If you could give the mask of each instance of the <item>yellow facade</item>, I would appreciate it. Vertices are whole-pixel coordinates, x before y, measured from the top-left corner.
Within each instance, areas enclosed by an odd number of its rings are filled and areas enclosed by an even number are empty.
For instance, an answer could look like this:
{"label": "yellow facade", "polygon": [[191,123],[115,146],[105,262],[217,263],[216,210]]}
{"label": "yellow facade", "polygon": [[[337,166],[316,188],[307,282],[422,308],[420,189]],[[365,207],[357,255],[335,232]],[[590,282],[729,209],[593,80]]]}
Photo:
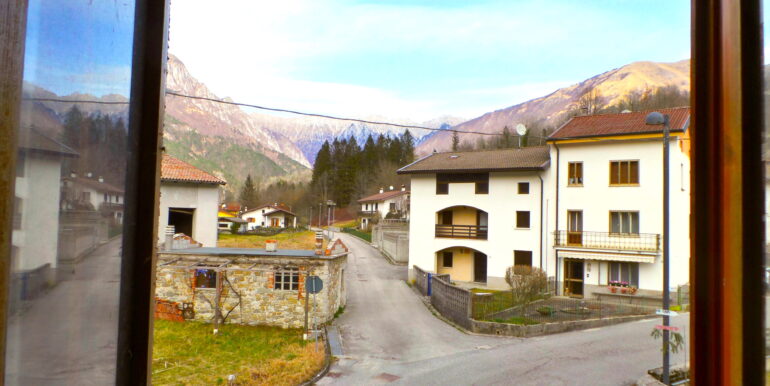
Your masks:
{"label": "yellow facade", "polygon": [[[442,274],[449,274],[452,280],[463,281],[469,282],[473,281],[474,250],[470,248],[453,247],[437,252],[435,260],[436,267],[435,272]],[[449,251],[453,252],[453,267],[443,267],[443,251]]]}

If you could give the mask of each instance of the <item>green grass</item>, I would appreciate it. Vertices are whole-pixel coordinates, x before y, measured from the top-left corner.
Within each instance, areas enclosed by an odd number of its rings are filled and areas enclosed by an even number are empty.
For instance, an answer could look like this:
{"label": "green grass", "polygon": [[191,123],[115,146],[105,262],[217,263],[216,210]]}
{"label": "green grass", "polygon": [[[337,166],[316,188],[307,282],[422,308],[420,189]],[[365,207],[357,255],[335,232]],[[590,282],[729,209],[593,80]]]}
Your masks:
{"label": "green grass", "polygon": [[535,325],[540,323],[536,321],[525,317],[516,316],[506,319],[497,318],[493,319],[494,322],[501,323],[511,324],[524,325]]}
{"label": "green grass", "polygon": [[300,249],[311,250],[315,248],[315,232],[311,231],[301,231],[299,232],[284,232],[271,236],[248,235],[242,234],[220,234],[217,244],[218,247],[243,248],[265,248],[265,244],[266,240],[278,240],[278,249]]}
{"label": "green grass", "polygon": [[336,312],[335,311],[334,317],[335,319],[342,315],[343,314],[345,310],[345,306],[340,306]]}
{"label": "green grass", "polygon": [[155,320],[152,373],[152,383],[158,385],[203,385],[226,384],[228,375],[235,374],[237,384],[254,385],[294,385],[299,384],[313,377],[322,368],[324,361],[324,349],[315,350],[314,344],[302,340],[302,330],[292,329],[286,330],[274,327],[230,325],[222,325],[217,335],[212,334],[212,325],[194,322],[174,322],[163,320]]}
{"label": "green grass", "polygon": [[353,228],[342,228],[343,232],[351,234],[359,238],[368,242],[371,242],[371,233],[365,232],[360,231]]}

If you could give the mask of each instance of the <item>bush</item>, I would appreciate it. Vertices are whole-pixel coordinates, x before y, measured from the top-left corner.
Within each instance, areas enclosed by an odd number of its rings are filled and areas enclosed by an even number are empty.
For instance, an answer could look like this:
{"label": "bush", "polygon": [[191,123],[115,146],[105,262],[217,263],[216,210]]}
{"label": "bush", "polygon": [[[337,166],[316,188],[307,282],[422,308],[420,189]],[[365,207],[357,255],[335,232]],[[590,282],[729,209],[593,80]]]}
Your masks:
{"label": "bush", "polygon": [[237,234],[239,231],[241,224],[236,222],[233,222],[230,228],[232,234]]}
{"label": "bush", "polygon": [[507,268],[505,280],[511,287],[511,292],[513,304],[521,305],[520,309],[522,312],[526,311],[526,306],[533,301],[540,298],[547,287],[547,275],[543,270],[534,267],[521,265],[518,265]]}

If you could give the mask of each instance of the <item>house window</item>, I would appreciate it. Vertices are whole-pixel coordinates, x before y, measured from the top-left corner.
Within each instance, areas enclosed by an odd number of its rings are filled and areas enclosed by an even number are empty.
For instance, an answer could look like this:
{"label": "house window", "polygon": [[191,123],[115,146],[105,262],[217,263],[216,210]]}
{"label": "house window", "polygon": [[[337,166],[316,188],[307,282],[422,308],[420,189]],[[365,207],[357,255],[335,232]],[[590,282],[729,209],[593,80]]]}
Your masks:
{"label": "house window", "polygon": [[195,269],[195,288],[216,288],[217,282],[217,271],[210,269]]}
{"label": "house window", "polygon": [[104,196],[104,202],[109,202],[109,198],[108,194],[105,193]]}
{"label": "house window", "polygon": [[516,214],[516,227],[519,228],[530,228],[530,212],[528,211],[517,211]]}
{"label": "house window", "polygon": [[478,194],[488,194],[489,192],[489,185],[488,181],[484,182],[476,182],[475,187],[475,193]]}
{"label": "house window", "polygon": [[532,266],[532,251],[514,250],[514,266]]}
{"label": "house window", "polygon": [[529,194],[529,183],[527,182],[522,182],[518,183],[518,194]]}
{"label": "house window", "polygon": [[448,183],[444,182],[437,181],[436,186],[436,192],[437,196],[438,194],[443,195],[448,194]]}
{"label": "house window", "polygon": [[610,161],[610,185],[639,185],[639,161]]}
{"label": "house window", "polygon": [[395,212],[396,210],[396,203],[392,202],[390,203],[389,204],[389,212]]}
{"label": "house window", "polygon": [[250,218],[247,218],[248,222],[250,223],[254,223],[256,219],[252,217],[248,217]]}
{"label": "house window", "polygon": [[445,268],[449,268],[453,267],[453,252],[449,251],[446,251],[442,253],[442,266]]}
{"label": "house window", "polygon": [[299,290],[299,272],[297,268],[286,268],[281,271],[275,273],[274,289],[279,290]]}
{"label": "house window", "polygon": [[90,192],[86,191],[82,192],[81,193],[81,197],[82,201],[90,201]]}
{"label": "house window", "polygon": [[609,271],[608,282],[624,282],[631,286],[638,287],[639,269],[639,263],[632,263],[610,262],[609,265]]}
{"label": "house window", "polygon": [[568,162],[568,186],[583,186],[583,162]]}
{"label": "house window", "polygon": [[624,212],[610,211],[610,232],[612,233],[639,234],[639,212]]}

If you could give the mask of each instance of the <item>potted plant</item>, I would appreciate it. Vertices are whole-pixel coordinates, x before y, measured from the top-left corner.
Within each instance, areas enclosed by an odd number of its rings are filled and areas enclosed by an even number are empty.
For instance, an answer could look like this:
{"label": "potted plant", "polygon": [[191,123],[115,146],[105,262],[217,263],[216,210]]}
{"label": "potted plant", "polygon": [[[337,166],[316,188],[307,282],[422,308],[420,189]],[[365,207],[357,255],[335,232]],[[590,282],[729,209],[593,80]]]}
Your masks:
{"label": "potted plant", "polygon": [[628,293],[632,295],[636,294],[636,293],[638,290],[638,288],[634,286],[630,286],[628,289]]}
{"label": "potted plant", "polygon": [[628,287],[620,287],[621,293],[623,294],[627,294],[629,289]]}

